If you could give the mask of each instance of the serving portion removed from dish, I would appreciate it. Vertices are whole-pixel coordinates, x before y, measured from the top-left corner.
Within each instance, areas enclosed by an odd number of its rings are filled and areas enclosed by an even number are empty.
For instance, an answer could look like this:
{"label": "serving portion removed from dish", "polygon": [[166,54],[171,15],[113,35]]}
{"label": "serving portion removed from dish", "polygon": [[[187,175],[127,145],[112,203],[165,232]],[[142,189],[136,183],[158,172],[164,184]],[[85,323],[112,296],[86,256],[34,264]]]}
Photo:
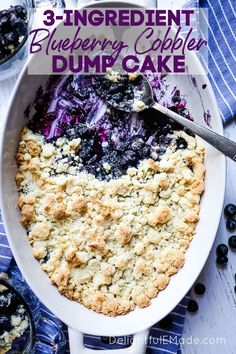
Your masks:
{"label": "serving portion removed from dish", "polygon": [[[128,313],[136,307],[146,307],[157,294],[167,286],[171,275],[177,272],[183,266],[185,253],[194,235],[200,212],[200,198],[204,188],[204,148],[195,137],[177,125],[168,121],[166,117],[152,118],[158,113],[148,110],[141,113],[126,114],[111,108],[97,95],[92,76],[76,76],[49,80],[46,88],[40,88],[33,104],[26,112],[29,119],[28,125],[22,130],[17,156],[18,169],[16,180],[19,193],[19,203],[22,223],[27,230],[29,240],[35,257],[61,293],[95,311],[110,316],[115,316]],[[165,95],[165,77],[149,77],[156,99],[190,120],[191,115],[179,90],[175,88],[168,100]],[[120,101],[119,83],[115,79],[113,84],[109,83],[112,98]],[[128,83],[131,78],[126,75],[123,79]]]}
{"label": "serving portion removed from dish", "polygon": [[14,292],[9,288],[1,284],[0,285],[0,354],[11,353],[19,353],[24,351],[26,344],[29,340],[30,322],[28,311],[25,306],[25,305],[15,291]]}

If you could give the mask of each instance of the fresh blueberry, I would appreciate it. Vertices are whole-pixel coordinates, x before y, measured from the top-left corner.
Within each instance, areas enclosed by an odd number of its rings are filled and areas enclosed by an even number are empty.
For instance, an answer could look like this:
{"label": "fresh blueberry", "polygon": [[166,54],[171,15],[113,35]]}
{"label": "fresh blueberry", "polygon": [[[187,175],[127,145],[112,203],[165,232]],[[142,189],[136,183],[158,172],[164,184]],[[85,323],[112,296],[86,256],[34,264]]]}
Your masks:
{"label": "fresh blueberry", "polygon": [[169,315],[168,315],[162,319],[159,323],[160,327],[165,330],[170,330],[172,326],[173,321],[171,316]]}
{"label": "fresh blueberry", "polygon": [[143,142],[142,138],[138,137],[134,137],[132,140],[131,145],[132,150],[135,150],[140,151],[144,146],[144,140]]}
{"label": "fresh blueberry", "polygon": [[6,17],[8,16],[3,16],[0,21],[0,23],[1,31],[6,32],[9,28],[10,30],[10,22],[8,18]]}
{"label": "fresh blueberry", "polygon": [[201,283],[197,283],[194,287],[194,290],[197,295],[203,295],[205,292],[205,285]]}
{"label": "fresh blueberry", "polygon": [[18,36],[17,34],[13,32],[8,32],[10,33],[7,33],[5,37],[7,42],[10,44],[11,44],[17,41],[19,37]]}
{"label": "fresh blueberry", "polygon": [[116,340],[115,337],[113,337],[103,336],[102,338],[101,336],[101,341],[105,344],[111,344],[115,343]]}
{"label": "fresh blueberry", "polygon": [[179,137],[178,139],[177,137],[176,144],[176,148],[179,149],[186,149],[188,145],[185,139],[181,137]]}
{"label": "fresh blueberry", "polygon": [[236,205],[232,204],[227,204],[224,209],[224,212],[225,216],[230,217],[232,217],[236,215]]}
{"label": "fresh blueberry", "polygon": [[89,128],[89,127],[84,124],[77,124],[74,130],[75,130],[75,133],[77,137],[84,138],[88,138],[92,136],[92,132]]}
{"label": "fresh blueberry", "polygon": [[123,99],[122,94],[123,93],[119,92],[115,94],[112,96],[112,98],[115,102],[120,103],[121,100],[122,102],[122,97]]}
{"label": "fresh blueberry", "polygon": [[27,31],[27,23],[21,20],[18,19],[16,20],[12,23],[12,25],[14,29],[20,37],[21,36],[25,36],[25,35]]}
{"label": "fresh blueberry", "polygon": [[110,93],[114,94],[118,92],[119,92],[120,88],[119,85],[118,85],[114,83],[114,84],[111,85],[109,91]]}
{"label": "fresh blueberry", "polygon": [[227,229],[231,231],[234,231],[236,228],[236,220],[231,218],[229,218],[228,220],[227,218],[226,225]]}
{"label": "fresh blueberry", "polygon": [[47,263],[47,262],[50,258],[50,252],[47,252],[46,256],[42,259],[42,263]]}
{"label": "fresh blueberry", "polygon": [[194,300],[189,300],[187,308],[188,312],[195,313],[196,313],[198,309],[198,305],[196,301]]}
{"label": "fresh blueberry", "polygon": [[21,20],[19,20],[15,12],[15,11],[11,13],[10,16],[10,21],[12,25],[14,25],[19,22],[20,24],[21,22]]}
{"label": "fresh blueberry", "polygon": [[227,255],[228,251],[228,248],[226,244],[219,244],[216,249],[216,251],[217,255],[222,256]]}
{"label": "fresh blueberry", "polygon": [[163,128],[162,130],[164,135],[171,133],[172,133],[172,126],[170,124],[166,124]]}
{"label": "fresh blueberry", "polygon": [[217,264],[221,266],[226,265],[228,261],[228,257],[225,255],[218,255],[216,260]]}
{"label": "fresh blueberry", "polygon": [[94,151],[93,149],[94,145],[94,141],[95,140],[92,139],[88,140],[84,141],[84,142],[81,149],[79,153],[80,157],[84,160],[88,160],[89,159],[93,156]]}
{"label": "fresh blueberry", "polygon": [[26,19],[27,17],[27,13],[26,9],[22,6],[20,5],[16,5],[14,9],[18,17],[20,17],[22,19]]}
{"label": "fresh blueberry", "polygon": [[229,247],[233,249],[234,250],[236,250],[236,236],[232,236],[228,239],[228,243]]}
{"label": "fresh blueberry", "polygon": [[88,91],[89,90],[84,90],[81,88],[77,89],[77,90],[75,94],[82,100],[85,100],[89,98],[90,94]]}
{"label": "fresh blueberry", "polygon": [[137,156],[135,152],[131,150],[127,150],[125,154],[124,154],[120,160],[120,165],[123,167],[129,168],[127,167],[132,166],[136,165],[138,156]]}

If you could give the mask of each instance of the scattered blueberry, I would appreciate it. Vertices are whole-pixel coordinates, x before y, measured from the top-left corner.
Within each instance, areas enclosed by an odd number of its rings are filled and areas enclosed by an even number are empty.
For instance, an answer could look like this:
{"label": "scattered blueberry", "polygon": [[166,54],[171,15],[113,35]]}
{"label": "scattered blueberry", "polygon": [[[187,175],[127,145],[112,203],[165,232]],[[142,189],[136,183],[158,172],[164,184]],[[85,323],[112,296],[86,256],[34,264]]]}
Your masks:
{"label": "scattered blueberry", "polygon": [[236,286],[235,284],[234,288],[235,294],[236,292]]}
{"label": "scattered blueberry", "polygon": [[217,264],[221,266],[226,265],[228,261],[228,257],[225,255],[218,255],[216,260]]}
{"label": "scattered blueberry", "polygon": [[227,204],[224,209],[224,212],[225,216],[230,217],[232,217],[236,215],[236,205],[232,204]]}
{"label": "scattered blueberry", "polygon": [[194,313],[197,312],[198,309],[198,305],[196,301],[194,300],[189,300],[187,308],[188,312]]}
{"label": "scattered blueberry", "polygon": [[194,290],[197,295],[203,295],[205,292],[205,285],[201,283],[199,283],[194,286]]}
{"label": "scattered blueberry", "polygon": [[205,89],[207,86],[207,84],[203,84],[202,87],[202,89]]}
{"label": "scattered blueberry", "polygon": [[172,326],[172,317],[169,315],[168,315],[162,319],[159,323],[159,324],[161,328],[166,330],[170,330]]}
{"label": "scattered blueberry", "polygon": [[226,225],[227,229],[231,231],[234,231],[236,228],[236,220],[231,218],[229,218],[228,220],[227,218]]}
{"label": "scattered blueberry", "polygon": [[47,262],[50,258],[50,252],[47,252],[46,256],[42,259],[42,263],[47,263]]}
{"label": "scattered blueberry", "polygon": [[113,337],[103,336],[102,338],[101,336],[101,341],[105,344],[111,344],[115,342],[115,337]]}
{"label": "scattered blueberry", "polygon": [[236,236],[232,236],[228,239],[228,243],[229,247],[233,249],[234,250],[236,250]]}
{"label": "scattered blueberry", "polygon": [[179,137],[176,142],[177,149],[186,149],[188,145],[185,139],[181,137]]}
{"label": "scattered blueberry", "polygon": [[227,255],[228,251],[228,248],[226,244],[219,244],[216,249],[217,256],[218,255],[220,256]]}

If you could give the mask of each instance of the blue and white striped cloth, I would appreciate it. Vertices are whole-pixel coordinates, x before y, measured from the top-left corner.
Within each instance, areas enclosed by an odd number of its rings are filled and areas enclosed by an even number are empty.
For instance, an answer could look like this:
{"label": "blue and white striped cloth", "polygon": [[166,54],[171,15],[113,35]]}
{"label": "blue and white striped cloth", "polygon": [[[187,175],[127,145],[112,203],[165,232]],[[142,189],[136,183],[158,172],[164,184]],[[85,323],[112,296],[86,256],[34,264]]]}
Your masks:
{"label": "blue and white striped cloth", "polygon": [[[209,73],[209,78],[212,84],[224,122],[230,121],[234,116],[236,112],[236,101],[235,97],[236,89],[236,37],[235,33],[236,23],[236,2],[233,0],[199,0],[199,6],[208,8],[209,30],[209,55],[208,59]],[[14,262],[10,249],[8,245],[0,214],[0,271],[8,272],[9,276],[16,282],[16,286],[20,286],[31,308],[34,318],[36,326],[36,344],[34,353],[38,354],[63,353],[69,353],[67,333],[66,327],[44,306],[39,301],[27,286]],[[172,326],[170,331],[162,329],[156,324],[151,330],[150,335],[156,339],[149,342],[147,352],[153,354],[173,354],[180,353],[180,349],[178,343],[182,333],[186,311],[188,296],[186,296],[178,306],[174,309],[170,315],[172,319]],[[85,343],[89,348],[100,349],[122,347],[117,344],[110,345],[103,342],[100,337],[92,336],[85,336]],[[188,1],[189,7],[193,7],[198,4],[198,0],[182,0],[183,7]],[[168,336],[175,340],[167,340]],[[160,339],[165,338],[164,342]]]}
{"label": "blue and white striped cloth", "polygon": [[209,47],[208,56],[209,78],[216,96],[221,115],[224,122],[228,122],[233,119],[236,113],[236,30],[235,32],[236,24],[236,0],[200,0],[200,7],[208,8],[208,39]]}

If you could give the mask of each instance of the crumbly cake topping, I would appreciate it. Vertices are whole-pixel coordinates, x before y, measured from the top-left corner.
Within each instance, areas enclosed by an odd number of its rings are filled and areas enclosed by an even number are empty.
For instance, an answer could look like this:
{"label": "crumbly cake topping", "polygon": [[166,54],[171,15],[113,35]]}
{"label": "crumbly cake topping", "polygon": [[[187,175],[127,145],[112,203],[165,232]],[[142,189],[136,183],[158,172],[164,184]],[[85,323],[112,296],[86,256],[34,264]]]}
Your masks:
{"label": "crumbly cake topping", "polygon": [[[174,131],[170,145],[158,162],[151,159],[141,161],[137,168],[132,167],[121,177],[107,181],[98,179],[82,169],[78,152],[81,145],[81,139],[69,140],[65,138],[58,138],[53,144],[46,141],[42,135],[34,133],[27,128],[23,129],[17,155],[18,169],[16,180],[20,196],[18,205],[21,209],[22,223],[27,229],[34,256],[41,264],[43,270],[48,273],[52,283],[56,285],[61,293],[93,310],[110,316],[114,316],[127,313],[137,306],[146,307],[157,294],[167,286],[170,276],[178,271],[184,264],[184,254],[195,232],[196,223],[199,221],[200,197],[204,189],[204,148],[192,137],[182,131]],[[181,138],[186,142],[186,148],[177,148],[176,141]],[[69,156],[77,157],[77,163],[71,166]],[[109,166],[103,167],[109,174]]]}

